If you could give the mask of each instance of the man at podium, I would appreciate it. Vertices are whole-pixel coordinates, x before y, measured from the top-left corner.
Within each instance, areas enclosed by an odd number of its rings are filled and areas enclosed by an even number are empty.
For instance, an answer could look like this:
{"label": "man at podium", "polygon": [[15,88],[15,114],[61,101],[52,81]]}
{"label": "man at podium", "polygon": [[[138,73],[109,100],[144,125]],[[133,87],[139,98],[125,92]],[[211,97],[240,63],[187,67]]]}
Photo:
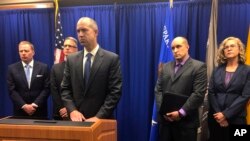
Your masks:
{"label": "man at podium", "polygon": [[99,119],[103,119],[112,118],[113,111],[117,104],[120,98],[121,94],[122,81],[121,74],[120,60],[118,55],[103,49],[100,46],[97,42],[98,31],[98,27],[95,21],[88,17],[81,17],[77,23],[77,27],[76,27],[78,39],[80,43],[84,48],[83,50],[73,54],[67,55],[67,60],[65,65],[64,76],[61,86],[62,88],[62,98],[72,121],[95,121]]}

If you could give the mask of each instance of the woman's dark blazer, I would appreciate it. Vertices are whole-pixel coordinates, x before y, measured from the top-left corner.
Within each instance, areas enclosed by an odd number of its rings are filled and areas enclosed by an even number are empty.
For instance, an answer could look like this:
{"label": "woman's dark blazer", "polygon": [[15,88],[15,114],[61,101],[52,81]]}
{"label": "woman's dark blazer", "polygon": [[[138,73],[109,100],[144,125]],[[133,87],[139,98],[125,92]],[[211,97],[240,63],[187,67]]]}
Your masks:
{"label": "woman's dark blazer", "polygon": [[245,124],[246,122],[246,104],[249,99],[250,95],[250,67],[246,65],[242,64],[239,64],[238,68],[237,68],[232,77],[228,85],[229,86],[225,86],[225,73],[226,65],[222,65],[216,68],[213,73],[209,84],[208,95],[209,99],[210,107],[209,111],[210,117],[215,113],[220,112],[222,112],[230,124]]}

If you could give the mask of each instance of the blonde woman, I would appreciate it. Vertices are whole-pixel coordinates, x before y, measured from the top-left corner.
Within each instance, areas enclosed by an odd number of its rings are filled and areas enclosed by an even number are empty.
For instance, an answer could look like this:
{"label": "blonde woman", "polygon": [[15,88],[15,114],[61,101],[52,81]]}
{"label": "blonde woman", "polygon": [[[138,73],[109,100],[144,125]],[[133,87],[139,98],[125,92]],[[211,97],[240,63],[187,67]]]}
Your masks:
{"label": "blonde woman", "polygon": [[218,66],[214,71],[209,84],[208,94],[210,106],[208,118],[208,122],[210,134],[210,141],[229,141],[229,125],[239,125],[246,124],[246,113],[245,106],[250,96],[250,70],[249,66],[245,65],[245,51],[244,46],[240,39],[235,37],[229,37],[222,41],[219,48],[217,62],[218,62]]}

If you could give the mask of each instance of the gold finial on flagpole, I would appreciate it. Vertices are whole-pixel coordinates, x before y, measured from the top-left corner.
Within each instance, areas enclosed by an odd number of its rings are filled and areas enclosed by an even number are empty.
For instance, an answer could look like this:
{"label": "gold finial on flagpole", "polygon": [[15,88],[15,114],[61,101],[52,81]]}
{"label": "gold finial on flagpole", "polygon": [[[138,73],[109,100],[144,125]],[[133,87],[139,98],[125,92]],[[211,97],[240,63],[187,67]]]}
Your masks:
{"label": "gold finial on flagpole", "polygon": [[170,8],[173,8],[173,0],[169,0],[169,4]]}

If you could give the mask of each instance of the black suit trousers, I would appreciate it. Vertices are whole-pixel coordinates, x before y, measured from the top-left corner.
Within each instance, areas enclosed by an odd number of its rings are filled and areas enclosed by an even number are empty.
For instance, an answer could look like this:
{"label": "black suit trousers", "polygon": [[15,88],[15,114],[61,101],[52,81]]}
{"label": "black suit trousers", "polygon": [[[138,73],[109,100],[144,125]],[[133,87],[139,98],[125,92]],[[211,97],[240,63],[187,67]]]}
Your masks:
{"label": "black suit trousers", "polygon": [[180,126],[182,125],[178,123],[178,120],[177,122],[173,122],[168,124],[160,124],[159,129],[159,141],[197,141],[197,128],[192,128]]}

